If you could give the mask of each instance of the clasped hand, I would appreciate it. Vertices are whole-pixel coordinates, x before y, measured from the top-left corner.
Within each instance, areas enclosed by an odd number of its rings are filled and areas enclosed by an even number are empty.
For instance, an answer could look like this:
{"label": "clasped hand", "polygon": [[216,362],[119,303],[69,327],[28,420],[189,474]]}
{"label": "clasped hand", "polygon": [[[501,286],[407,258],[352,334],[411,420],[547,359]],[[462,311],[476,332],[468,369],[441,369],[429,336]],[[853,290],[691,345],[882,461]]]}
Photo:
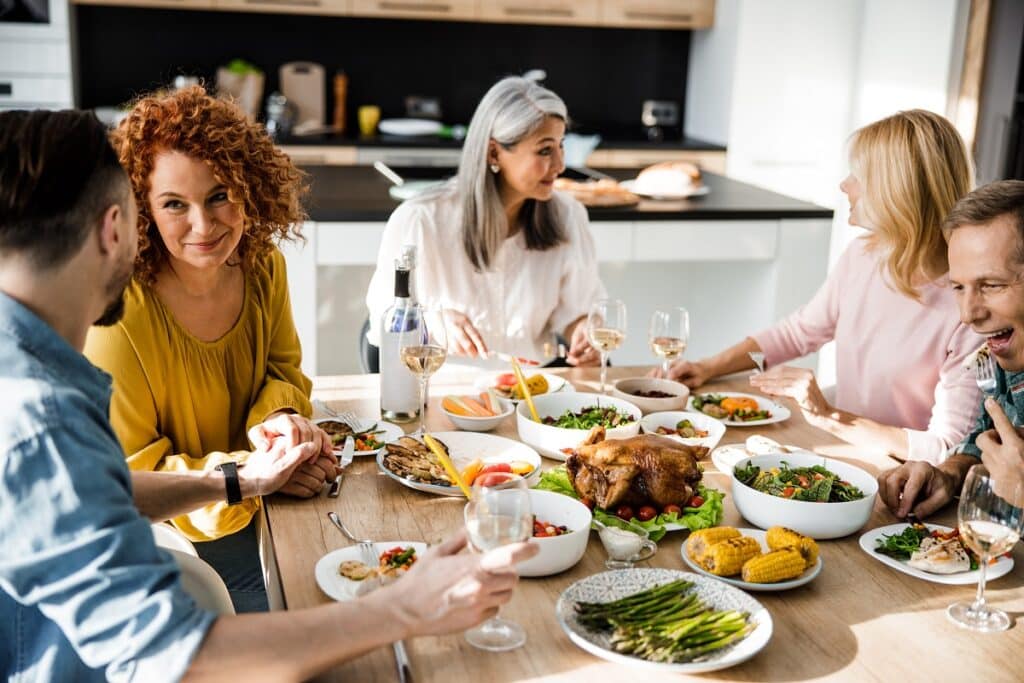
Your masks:
{"label": "clasped hand", "polygon": [[[259,496],[278,491],[298,497],[312,497],[320,491],[324,482],[334,478],[338,474],[337,459],[333,453],[333,446],[327,433],[306,417],[293,413],[279,412],[272,415],[249,431],[248,437],[257,450],[248,458],[245,466],[239,470],[240,478],[250,476],[250,469],[255,461],[271,460],[272,476],[254,472],[251,476],[261,476],[261,489]],[[293,463],[291,459],[296,449],[306,454],[305,458]],[[282,463],[273,463],[274,458],[283,458]],[[283,476],[282,467],[287,471],[287,476]]]}

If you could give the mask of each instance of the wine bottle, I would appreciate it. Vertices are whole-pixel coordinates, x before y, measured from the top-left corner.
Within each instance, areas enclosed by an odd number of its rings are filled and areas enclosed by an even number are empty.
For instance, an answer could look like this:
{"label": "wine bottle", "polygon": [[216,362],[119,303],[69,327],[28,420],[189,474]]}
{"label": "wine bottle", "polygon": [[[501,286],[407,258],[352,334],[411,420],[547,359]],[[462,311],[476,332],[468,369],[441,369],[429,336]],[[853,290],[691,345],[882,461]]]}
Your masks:
{"label": "wine bottle", "polygon": [[384,312],[381,324],[381,342],[379,358],[381,414],[386,419],[398,423],[411,422],[419,417],[419,389],[417,378],[404,367],[399,348],[401,332],[410,328],[415,321],[410,317],[416,315],[413,305],[415,301],[412,290],[412,274],[415,267],[415,245],[404,245],[400,258],[395,261],[395,302]]}

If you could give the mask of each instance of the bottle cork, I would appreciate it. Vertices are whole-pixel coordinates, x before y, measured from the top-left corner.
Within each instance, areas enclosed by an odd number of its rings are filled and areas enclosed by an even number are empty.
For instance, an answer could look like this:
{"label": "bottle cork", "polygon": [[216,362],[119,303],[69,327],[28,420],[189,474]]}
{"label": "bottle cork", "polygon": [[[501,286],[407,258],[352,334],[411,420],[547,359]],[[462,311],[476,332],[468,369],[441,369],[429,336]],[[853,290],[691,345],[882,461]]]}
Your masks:
{"label": "bottle cork", "polygon": [[344,71],[339,71],[334,77],[333,83],[334,93],[334,104],[333,127],[337,133],[344,133],[346,125],[346,103],[348,83],[348,78]]}

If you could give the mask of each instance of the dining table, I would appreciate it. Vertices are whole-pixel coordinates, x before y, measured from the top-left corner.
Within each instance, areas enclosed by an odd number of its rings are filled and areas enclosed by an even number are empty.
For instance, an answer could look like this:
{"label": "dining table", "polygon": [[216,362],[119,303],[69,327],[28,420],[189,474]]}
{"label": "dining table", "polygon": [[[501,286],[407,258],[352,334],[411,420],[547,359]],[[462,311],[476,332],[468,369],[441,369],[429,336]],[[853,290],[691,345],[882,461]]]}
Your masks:
{"label": "dining table", "polygon": [[[813,581],[788,591],[752,593],[770,613],[774,628],[769,643],[751,659],[725,670],[689,676],[654,668],[642,668],[604,661],[577,647],[562,629],[554,608],[559,597],[572,583],[605,570],[606,553],[595,531],[580,562],[565,572],[541,578],[521,578],[502,615],[523,626],[528,638],[524,647],[504,653],[474,649],[461,634],[414,638],[405,643],[414,682],[503,681],[673,681],[701,679],[731,681],[1024,681],[1024,551],[1019,543],[1013,550],[1014,570],[986,585],[986,601],[1010,614],[1011,629],[996,633],[978,633],[960,628],[945,616],[948,604],[973,600],[977,585],[945,585],[916,578],[885,565],[859,547],[859,536],[871,529],[900,522],[877,497],[869,521],[861,530],[845,538],[819,541],[823,569]],[[330,603],[315,581],[314,566],[326,553],[352,544],[330,523],[326,512],[335,511],[355,535],[368,539],[437,542],[461,530],[465,498],[440,496],[407,488],[380,472],[374,457],[356,458],[346,473],[340,496],[303,499],[277,495],[264,498],[262,551],[271,568],[268,589],[274,607],[293,610]],[[741,443],[754,433],[849,463],[876,475],[899,464],[885,453],[850,445],[807,423],[792,400],[780,399],[793,413],[783,422],[755,427],[729,426],[720,444]],[[379,374],[315,377],[313,396],[335,411],[351,411],[362,418],[379,417]],[[431,378],[426,424],[430,431],[454,430],[439,403],[447,394],[471,394],[479,370],[445,367]],[[392,647],[382,647],[333,668],[316,681],[398,681]],[[660,540],[656,555],[636,566],[687,570],[680,553],[688,533],[676,530]],[[732,503],[730,475],[704,460],[704,483],[725,493],[723,525],[749,528]],[[565,377],[578,392],[598,392],[597,368],[544,370]],[[710,382],[699,391],[752,391],[746,373]],[[926,521],[956,527],[956,505],[950,505]],[[646,374],[648,368],[614,367],[608,369],[609,380]],[[492,433],[517,439],[515,415],[502,422]],[[336,625],[336,638],[361,627],[359,623]],[[561,463],[545,458],[542,465],[545,470]],[[411,433],[418,424],[402,425]]]}

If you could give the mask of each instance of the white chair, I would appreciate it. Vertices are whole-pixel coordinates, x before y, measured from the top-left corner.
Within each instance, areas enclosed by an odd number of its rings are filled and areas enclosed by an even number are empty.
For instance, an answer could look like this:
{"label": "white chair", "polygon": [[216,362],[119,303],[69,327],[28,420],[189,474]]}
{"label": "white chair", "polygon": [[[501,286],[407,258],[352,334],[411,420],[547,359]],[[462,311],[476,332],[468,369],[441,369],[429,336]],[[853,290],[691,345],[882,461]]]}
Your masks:
{"label": "white chair", "polygon": [[153,533],[157,544],[171,555],[179,566],[183,588],[196,602],[202,608],[223,615],[235,614],[229,593],[222,579],[213,568],[199,557],[192,543],[182,534],[168,524],[152,524]]}
{"label": "white chair", "polygon": [[171,525],[166,523],[156,523],[151,525],[155,540],[157,545],[161,547],[178,551],[195,557],[199,557],[197,551],[189,539]]}

